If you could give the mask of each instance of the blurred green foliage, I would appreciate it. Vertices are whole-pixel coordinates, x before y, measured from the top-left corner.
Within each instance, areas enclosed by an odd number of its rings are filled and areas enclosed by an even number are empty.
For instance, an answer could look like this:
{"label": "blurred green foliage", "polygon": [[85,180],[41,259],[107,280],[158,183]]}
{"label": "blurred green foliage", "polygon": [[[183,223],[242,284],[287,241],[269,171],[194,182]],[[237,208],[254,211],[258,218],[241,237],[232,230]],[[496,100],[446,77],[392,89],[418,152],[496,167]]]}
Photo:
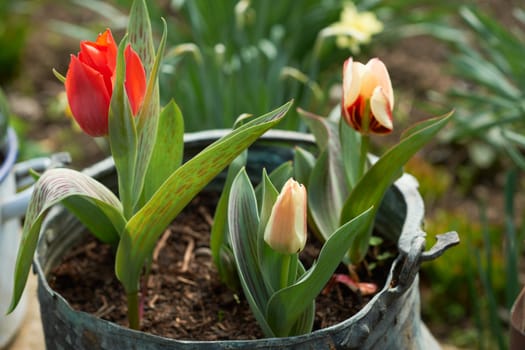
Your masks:
{"label": "blurred green foliage", "polygon": [[[434,20],[454,7],[435,0],[431,0],[422,5],[416,0],[394,0],[387,2],[372,0],[361,0],[353,2],[360,16],[348,21],[347,35],[352,39],[368,36],[358,30],[377,25],[360,17],[376,15],[388,30],[374,36],[370,45],[355,46],[347,42],[347,48],[341,48],[341,35],[335,35],[334,25],[342,21],[343,9],[350,6],[351,1],[329,0],[282,0],[278,2],[259,0],[174,0],[162,2],[149,2],[151,18],[165,17],[168,24],[168,49],[161,75],[161,98],[163,103],[174,97],[186,117],[187,130],[192,131],[213,128],[228,128],[239,115],[245,113],[256,114],[263,113],[293,98],[297,106],[325,116],[340,99],[330,89],[341,80],[341,63],[352,54],[357,60],[368,60],[374,45],[395,45],[394,39],[399,38],[399,29],[408,24]],[[131,3],[131,0],[113,0],[114,7],[100,0],[71,1],[93,11],[110,21],[112,28],[120,28]],[[79,38],[86,35],[87,28],[70,23],[54,22],[57,29]],[[279,127],[303,130],[294,110]]]}
{"label": "blurred green foliage", "polygon": [[441,97],[455,106],[456,110],[453,127],[444,136],[443,142],[460,144],[467,147],[472,164],[481,168],[489,167],[507,156],[515,164],[525,170],[525,157],[521,154],[525,147],[525,67],[522,60],[525,55],[525,8],[514,8],[514,22],[503,23],[492,15],[483,11],[476,7],[461,7],[458,13],[461,22],[453,26],[449,24],[440,25],[426,24],[418,26],[421,31],[430,33],[450,44],[453,53],[450,57],[451,73],[457,83],[448,94]]}
{"label": "blurred green foliage", "polygon": [[19,72],[23,51],[25,49],[27,33],[29,28],[27,12],[28,2],[24,1],[5,0],[0,2],[0,84],[6,82],[16,76]]}

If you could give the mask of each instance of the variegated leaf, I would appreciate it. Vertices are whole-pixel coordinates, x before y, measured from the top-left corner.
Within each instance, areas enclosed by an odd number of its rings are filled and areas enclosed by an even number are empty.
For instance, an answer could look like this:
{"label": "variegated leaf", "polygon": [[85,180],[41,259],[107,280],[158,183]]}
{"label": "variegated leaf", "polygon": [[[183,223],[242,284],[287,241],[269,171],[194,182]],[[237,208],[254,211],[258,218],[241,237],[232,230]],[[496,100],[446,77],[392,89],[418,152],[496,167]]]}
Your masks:
{"label": "variegated leaf", "polygon": [[122,212],[121,204],[116,196],[106,187],[92,178],[82,173],[68,169],[51,169],[44,173],[36,183],[32,195],[26,216],[15,269],[15,280],[12,300],[9,310],[12,311],[17,304],[24,289],[39,235],[41,223],[47,212],[53,205],[66,201],[73,211],[87,208],[94,209],[89,213],[84,212],[80,219],[87,227],[96,228],[102,228],[99,223],[104,222],[111,224],[102,231],[92,232],[95,236],[106,242],[118,242],[118,234],[124,229],[126,222]]}
{"label": "variegated leaf", "polygon": [[[390,149],[376,162],[371,167],[364,175],[356,185],[350,194],[343,208],[340,222],[343,224],[374,204],[374,216],[377,211],[380,203],[386,191],[400,174],[400,170],[409,159],[437,134],[447,123],[450,119],[452,112],[443,116],[430,119],[419,124],[408,130],[400,143]],[[372,223],[367,230],[362,231],[360,235],[355,239],[355,243],[350,250],[350,258],[353,263],[359,263],[364,257],[367,251],[372,231]]]}
{"label": "variegated leaf", "polygon": [[127,42],[126,37],[119,45],[117,60],[115,84],[110,106],[109,115],[109,141],[118,176],[119,190],[120,197],[124,206],[123,210],[126,217],[130,217],[133,213],[134,203],[138,195],[133,188],[137,158],[137,132],[135,122],[131,113],[127,95],[124,88],[125,70],[124,49]]}
{"label": "variegated leaf", "polygon": [[136,213],[127,224],[125,232],[122,236],[117,253],[117,264],[116,268],[117,276],[124,286],[128,293],[136,292],[141,271],[144,264],[154,247],[158,238],[169,223],[173,220],[195,195],[242,152],[261,136],[265,132],[278,123],[290,108],[291,101],[275,110],[245,124],[209,146],[197,155],[176,170],[163,184],[141,210]]}

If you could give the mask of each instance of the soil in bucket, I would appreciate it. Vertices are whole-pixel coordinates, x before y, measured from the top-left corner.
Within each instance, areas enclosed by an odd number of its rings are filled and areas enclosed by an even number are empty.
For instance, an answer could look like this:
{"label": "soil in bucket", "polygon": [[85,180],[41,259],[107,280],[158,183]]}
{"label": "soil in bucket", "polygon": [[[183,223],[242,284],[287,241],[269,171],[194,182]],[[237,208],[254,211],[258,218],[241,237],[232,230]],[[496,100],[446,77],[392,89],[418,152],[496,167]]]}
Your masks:
{"label": "soil in bucket", "polygon": [[[195,198],[164,233],[155,250],[151,273],[147,278],[142,331],[170,338],[190,340],[230,340],[253,339],[264,337],[241,291],[235,292],[229,289],[221,282],[211,257],[209,246],[209,233],[217,198],[217,194],[201,194]],[[74,309],[84,311],[127,327],[126,302],[124,290],[114,276],[114,251],[110,246],[99,242],[88,234],[85,240],[73,247],[54,270],[49,278],[50,286],[66,298]],[[316,311],[314,329],[324,328],[339,323],[359,311],[372,297],[359,295],[343,284],[334,283],[316,298]],[[363,265],[356,270],[361,280],[377,284],[380,290],[385,282],[392,259],[380,262],[370,276]],[[309,233],[309,241],[301,256],[305,267],[310,266],[318,254],[321,244]],[[337,272],[344,273],[348,270],[342,264]],[[389,251],[394,251],[394,246],[386,247]],[[377,252],[369,252],[376,257]]]}

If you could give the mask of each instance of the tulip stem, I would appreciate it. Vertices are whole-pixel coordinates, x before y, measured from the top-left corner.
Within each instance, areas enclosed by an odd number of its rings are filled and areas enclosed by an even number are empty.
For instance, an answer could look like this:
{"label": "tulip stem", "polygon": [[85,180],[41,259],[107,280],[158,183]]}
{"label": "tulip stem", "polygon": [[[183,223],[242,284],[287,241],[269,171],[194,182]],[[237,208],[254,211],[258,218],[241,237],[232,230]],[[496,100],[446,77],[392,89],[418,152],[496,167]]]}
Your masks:
{"label": "tulip stem", "polygon": [[368,153],[369,145],[369,136],[366,134],[362,134],[361,137],[360,158],[359,169],[358,178],[361,178],[364,174],[366,170],[367,157]]}
{"label": "tulip stem", "polygon": [[128,293],[127,296],[128,311],[128,315],[129,327],[132,329],[139,330],[140,328],[140,319],[139,304],[140,306],[139,297],[139,293],[138,291],[136,292]]}
{"label": "tulip stem", "polygon": [[284,254],[283,256],[281,268],[281,276],[280,285],[281,289],[288,287],[290,264],[291,254]]}

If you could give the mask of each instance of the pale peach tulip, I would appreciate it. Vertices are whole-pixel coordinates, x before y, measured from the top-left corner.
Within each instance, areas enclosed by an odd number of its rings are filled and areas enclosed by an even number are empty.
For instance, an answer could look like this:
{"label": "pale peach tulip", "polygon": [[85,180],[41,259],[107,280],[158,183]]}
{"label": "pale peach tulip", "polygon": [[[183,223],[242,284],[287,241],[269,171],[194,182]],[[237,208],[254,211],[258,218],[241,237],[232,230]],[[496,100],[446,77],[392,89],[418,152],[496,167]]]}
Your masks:
{"label": "pale peach tulip", "polygon": [[271,248],[280,253],[285,254],[292,254],[297,253],[303,249],[306,243],[307,233],[307,196],[305,186],[290,178],[285,184],[272,209],[264,234],[264,240]]}

